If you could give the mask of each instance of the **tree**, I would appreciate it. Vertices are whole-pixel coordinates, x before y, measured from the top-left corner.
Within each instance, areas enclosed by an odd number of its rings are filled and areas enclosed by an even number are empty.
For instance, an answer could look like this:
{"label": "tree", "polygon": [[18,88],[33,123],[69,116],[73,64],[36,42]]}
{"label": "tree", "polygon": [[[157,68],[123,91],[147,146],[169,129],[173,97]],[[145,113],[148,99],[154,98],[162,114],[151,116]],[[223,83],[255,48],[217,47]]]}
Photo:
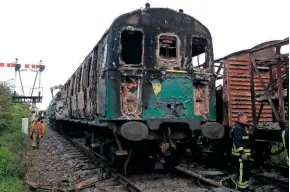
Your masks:
{"label": "tree", "polygon": [[7,129],[14,123],[18,123],[20,122],[22,117],[27,117],[29,114],[29,106],[26,104],[17,103],[17,104],[12,103],[12,97],[11,90],[9,86],[6,82],[0,82],[0,133]]}
{"label": "tree", "polygon": [[0,132],[1,132],[5,129],[7,129],[12,122],[11,123],[12,118],[11,107],[12,105],[10,88],[8,87],[7,83],[3,82],[0,82]]}

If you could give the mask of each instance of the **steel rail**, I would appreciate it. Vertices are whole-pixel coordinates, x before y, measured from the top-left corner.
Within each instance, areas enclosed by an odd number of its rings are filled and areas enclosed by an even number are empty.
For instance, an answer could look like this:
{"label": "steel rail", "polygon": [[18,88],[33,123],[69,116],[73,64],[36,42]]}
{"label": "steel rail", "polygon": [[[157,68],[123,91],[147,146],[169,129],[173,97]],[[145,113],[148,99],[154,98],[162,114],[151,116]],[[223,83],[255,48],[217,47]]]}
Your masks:
{"label": "steel rail", "polygon": [[[64,138],[80,151],[82,153],[88,157],[96,166],[100,166],[110,172],[116,179],[119,183],[125,187],[128,191],[133,192],[142,192],[130,179],[125,176],[121,174],[116,172],[111,166],[111,163],[104,157],[98,154],[96,156],[95,152],[91,152],[83,146],[82,146],[77,142],[72,139],[68,136],[64,134],[59,132],[52,128],[51,130],[55,132]],[[92,186],[92,183],[90,183],[86,186],[85,186],[77,184],[73,189],[69,190],[70,192],[74,192],[84,188]]]}

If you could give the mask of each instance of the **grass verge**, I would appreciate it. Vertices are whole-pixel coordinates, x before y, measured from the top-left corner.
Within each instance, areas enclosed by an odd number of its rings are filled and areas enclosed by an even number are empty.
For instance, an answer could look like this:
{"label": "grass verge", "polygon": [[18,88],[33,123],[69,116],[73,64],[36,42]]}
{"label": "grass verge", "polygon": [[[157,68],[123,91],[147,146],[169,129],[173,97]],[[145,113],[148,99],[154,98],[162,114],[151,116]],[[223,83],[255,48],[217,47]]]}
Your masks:
{"label": "grass verge", "polygon": [[15,124],[8,129],[1,133],[0,138],[0,192],[23,192],[27,191],[27,190],[21,180],[25,173],[26,168],[25,159],[25,153],[28,146],[28,140],[26,135],[22,134],[21,129],[21,123]]}

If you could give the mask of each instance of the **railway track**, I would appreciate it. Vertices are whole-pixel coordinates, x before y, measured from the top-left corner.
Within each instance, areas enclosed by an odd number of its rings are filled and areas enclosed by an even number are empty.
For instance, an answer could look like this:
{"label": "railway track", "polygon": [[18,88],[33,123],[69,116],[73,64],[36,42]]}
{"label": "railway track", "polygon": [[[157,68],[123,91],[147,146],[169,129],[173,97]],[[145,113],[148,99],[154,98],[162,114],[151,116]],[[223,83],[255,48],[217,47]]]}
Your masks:
{"label": "railway track", "polygon": [[[174,174],[157,173],[137,175],[125,176],[113,170],[110,163],[106,158],[94,153],[88,148],[84,146],[84,143],[77,139],[74,139],[64,134],[59,133],[54,130],[52,130],[64,138],[69,142],[94,163],[94,167],[102,167],[103,173],[100,180],[100,176],[94,176],[88,179],[75,184],[67,191],[81,191],[85,189],[97,189],[105,191],[124,191],[139,192],[144,191],[148,192],[161,191],[217,191],[226,192],[233,191],[235,188],[224,187],[220,181],[224,178],[228,176],[227,173],[219,174],[215,175],[215,173],[220,171],[214,170],[209,170],[207,174],[203,174],[200,172],[206,172],[206,169],[200,169],[200,166],[192,166],[189,168],[182,164],[175,168]],[[258,173],[254,173],[256,191],[264,191],[259,185],[263,185],[271,181],[273,183],[278,186],[278,191],[288,191],[288,181],[270,177]],[[208,173],[213,173],[212,175]]]}
{"label": "railway track", "polygon": [[[113,169],[110,166],[110,164],[104,157],[100,156],[96,156],[96,154],[92,154],[90,150],[82,145],[77,141],[73,139],[62,133],[57,132],[57,131],[52,128],[50,128],[53,132],[59,135],[64,138],[76,148],[80,152],[85,155],[88,159],[90,161],[94,164],[95,167],[100,167],[105,171],[113,173],[115,185],[116,188],[118,184],[124,187],[127,191],[134,192],[142,192],[134,185],[135,184],[128,179],[128,178],[121,174],[117,173],[115,173]],[[66,191],[72,192],[81,191],[79,190],[90,188],[92,191],[95,186],[100,180],[100,176],[98,175],[97,175],[92,176],[92,177],[75,184],[72,186],[67,188]],[[102,187],[106,186],[103,183]]]}
{"label": "railway track", "polygon": [[[116,190],[136,192],[147,191],[209,191],[213,191],[217,188],[224,189],[224,191],[230,191],[230,189],[224,187],[216,181],[209,179],[205,178],[201,175],[195,172],[190,171],[180,167],[175,168],[175,175],[162,173],[154,173],[146,175],[132,175],[127,177],[121,174],[116,172],[111,166],[110,162],[104,157],[94,153],[88,148],[84,146],[84,143],[77,139],[74,139],[65,134],[55,131],[53,128],[52,130],[56,133],[63,137],[81,152],[89,158],[93,162],[96,167],[102,167],[104,174],[108,173],[113,177],[109,179],[103,179],[100,180],[98,176],[93,176],[93,177],[78,183],[68,190],[71,191],[79,191],[86,188],[93,188],[91,187],[99,188],[106,191],[112,191]],[[102,176],[104,178],[107,176]]]}
{"label": "railway track", "polygon": [[[280,169],[272,169],[274,168],[273,164],[272,167],[271,171],[256,168],[251,170],[251,178],[250,180],[252,191],[262,192],[263,191],[279,191],[283,192],[285,191],[289,191],[289,178],[282,174],[280,172],[281,167],[278,168]],[[211,179],[212,180],[216,181],[216,183],[220,183],[230,177],[234,177],[234,175],[231,175],[232,171],[229,172],[230,168],[230,167],[223,169],[209,168],[206,164],[196,163],[197,164],[192,163],[189,168],[186,168],[186,170],[191,170],[192,172],[196,172],[201,174],[202,175],[208,175],[204,177],[206,177]],[[185,168],[187,165],[182,163],[179,167],[181,166]],[[285,172],[285,170],[282,171]]]}

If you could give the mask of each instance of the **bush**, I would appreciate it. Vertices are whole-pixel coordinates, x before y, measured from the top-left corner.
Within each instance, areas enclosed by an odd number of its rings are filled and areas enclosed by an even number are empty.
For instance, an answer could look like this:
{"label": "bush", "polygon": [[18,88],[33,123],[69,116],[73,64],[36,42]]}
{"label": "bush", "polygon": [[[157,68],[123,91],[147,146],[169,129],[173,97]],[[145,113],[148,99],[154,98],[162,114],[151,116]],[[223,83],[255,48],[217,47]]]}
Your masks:
{"label": "bush", "polygon": [[11,122],[12,117],[11,108],[12,103],[11,98],[11,93],[9,88],[6,83],[2,82],[0,82],[0,132],[6,129],[11,125],[12,121]]}
{"label": "bush", "polygon": [[11,127],[10,129],[3,132],[2,136],[0,136],[0,191],[15,192],[20,192],[24,191],[24,187],[22,184],[20,179],[24,177],[26,167],[25,156],[25,152],[28,145],[28,141],[27,136],[22,133],[20,124]]}
{"label": "bush", "polygon": [[26,135],[21,132],[21,121],[22,117],[29,117],[29,106],[25,104],[16,104],[12,103],[11,91],[7,85],[7,84],[0,82],[0,192],[22,192],[26,190],[21,180],[25,173],[25,152],[28,145],[28,140]]}
{"label": "bush", "polygon": [[27,137],[26,135],[22,134],[20,125],[19,125],[17,130],[11,132],[10,133],[11,129],[3,134],[0,138],[0,147],[5,148],[9,150],[9,152],[13,154],[13,164],[16,165],[17,165],[17,169],[15,169],[15,176],[22,178],[24,176],[25,172],[25,161],[23,161],[25,157],[25,152],[28,146],[28,142]]}
{"label": "bush", "polygon": [[0,180],[4,180],[6,178],[12,178],[16,177],[15,172],[15,166],[13,164],[14,159],[14,155],[10,152],[9,151],[7,147],[0,147]]}
{"label": "bush", "polygon": [[11,90],[8,85],[4,82],[0,82],[0,136],[3,131],[10,129],[13,124],[19,125],[17,124],[20,123],[22,117],[28,117],[29,115],[29,106],[26,104],[16,103],[12,103],[12,99]]}
{"label": "bush", "polygon": [[[270,160],[272,163],[276,163],[287,166],[287,161],[286,156],[287,158],[287,152],[285,148],[282,152],[276,155],[272,155],[270,159]],[[278,143],[276,144],[272,144],[271,149],[271,153],[276,153],[277,151],[281,151],[282,147],[283,149],[283,145],[282,143]]]}

